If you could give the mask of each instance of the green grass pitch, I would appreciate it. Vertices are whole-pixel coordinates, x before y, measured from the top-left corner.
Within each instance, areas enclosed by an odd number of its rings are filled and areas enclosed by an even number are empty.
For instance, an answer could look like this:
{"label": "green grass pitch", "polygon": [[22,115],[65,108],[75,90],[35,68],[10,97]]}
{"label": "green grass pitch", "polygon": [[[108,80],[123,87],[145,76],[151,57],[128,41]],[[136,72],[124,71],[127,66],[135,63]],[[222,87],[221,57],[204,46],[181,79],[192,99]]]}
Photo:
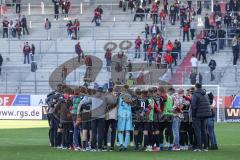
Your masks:
{"label": "green grass pitch", "polygon": [[[196,153],[191,151],[169,152],[168,151],[160,152],[135,152],[131,151],[127,152],[84,152],[66,151],[54,149],[49,147],[48,137],[47,136],[48,128],[46,127],[47,123],[40,121],[0,121],[0,142],[0,160],[235,160],[240,159],[240,123],[221,123],[216,125],[216,129],[219,146],[219,151],[213,151]],[[38,127],[46,126],[43,128],[38,128]],[[8,125],[10,129],[6,129]]]}

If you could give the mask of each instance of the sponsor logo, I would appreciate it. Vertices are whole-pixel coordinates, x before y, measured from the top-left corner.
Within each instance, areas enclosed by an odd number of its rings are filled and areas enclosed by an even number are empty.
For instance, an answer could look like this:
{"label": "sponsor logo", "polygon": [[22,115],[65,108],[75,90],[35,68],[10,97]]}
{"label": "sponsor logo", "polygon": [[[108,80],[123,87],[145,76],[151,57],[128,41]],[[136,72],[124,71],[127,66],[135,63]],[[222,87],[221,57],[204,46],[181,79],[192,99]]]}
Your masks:
{"label": "sponsor logo", "polygon": [[240,96],[235,96],[232,101],[231,105],[225,109],[225,113],[226,121],[240,121]]}
{"label": "sponsor logo", "polygon": [[0,108],[0,119],[6,119],[23,120],[41,120],[42,118],[42,107],[38,106],[20,106],[13,106],[15,107],[9,106],[3,106],[1,107]]}

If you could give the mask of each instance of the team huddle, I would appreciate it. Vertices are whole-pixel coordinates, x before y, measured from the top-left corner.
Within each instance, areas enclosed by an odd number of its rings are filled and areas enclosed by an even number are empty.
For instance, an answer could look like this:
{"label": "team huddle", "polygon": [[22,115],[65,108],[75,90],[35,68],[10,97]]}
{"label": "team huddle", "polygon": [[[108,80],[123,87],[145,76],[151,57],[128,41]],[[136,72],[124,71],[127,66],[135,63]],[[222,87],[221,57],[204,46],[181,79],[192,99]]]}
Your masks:
{"label": "team huddle", "polygon": [[131,150],[129,146],[134,146],[134,151],[161,151],[165,150],[174,151],[184,150],[203,151],[210,149],[218,149],[214,128],[214,101],[212,92],[208,93],[202,88],[201,84],[197,84],[193,87],[186,90],[180,88],[176,90],[171,86],[148,87],[148,89],[130,88],[126,85],[107,89],[107,92],[104,88],[90,89],[83,86],[73,90],[63,85],[59,84],[56,90],[48,94],[46,101],[48,105],[49,137],[51,147],[55,147],[61,149],[69,149],[78,151],[113,151],[117,145],[119,151]]}

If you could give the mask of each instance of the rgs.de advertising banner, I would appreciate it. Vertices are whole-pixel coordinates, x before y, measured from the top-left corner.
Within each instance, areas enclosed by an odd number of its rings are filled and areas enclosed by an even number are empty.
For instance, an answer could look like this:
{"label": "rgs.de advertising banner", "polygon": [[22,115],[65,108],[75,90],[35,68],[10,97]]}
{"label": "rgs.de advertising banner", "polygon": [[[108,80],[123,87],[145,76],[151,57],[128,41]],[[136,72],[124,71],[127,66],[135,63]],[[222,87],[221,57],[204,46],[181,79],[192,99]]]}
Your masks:
{"label": "rgs.de advertising banner", "polygon": [[46,96],[44,95],[27,95],[18,94],[14,95],[0,95],[0,119],[5,119],[11,120],[9,119],[20,120],[41,120],[44,118],[45,118],[43,107],[46,106],[45,102]]}

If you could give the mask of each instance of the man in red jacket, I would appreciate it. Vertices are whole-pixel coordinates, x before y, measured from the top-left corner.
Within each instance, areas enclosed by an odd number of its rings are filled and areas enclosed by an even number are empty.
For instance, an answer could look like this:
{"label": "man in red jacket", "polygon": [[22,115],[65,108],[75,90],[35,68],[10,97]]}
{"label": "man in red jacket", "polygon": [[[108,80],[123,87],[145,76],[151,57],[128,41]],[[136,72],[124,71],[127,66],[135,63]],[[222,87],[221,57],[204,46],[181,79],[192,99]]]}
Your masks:
{"label": "man in red jacket", "polygon": [[141,38],[140,37],[139,35],[135,41],[135,58],[138,58],[136,57],[140,58],[140,50],[142,42]]}
{"label": "man in red jacket", "polygon": [[68,0],[65,0],[64,11],[65,9],[65,18],[68,19],[68,15],[70,10],[71,4],[72,3]]}
{"label": "man in red jacket", "polygon": [[28,64],[30,64],[29,57],[29,55],[31,51],[31,47],[29,46],[28,42],[26,42],[23,48],[24,60],[24,64],[26,64],[26,58],[28,62]]}
{"label": "man in red jacket", "polygon": [[172,68],[173,58],[170,52],[166,51],[168,52],[164,55],[164,60],[167,64],[167,68],[170,69],[171,69],[171,74],[172,72]]}

